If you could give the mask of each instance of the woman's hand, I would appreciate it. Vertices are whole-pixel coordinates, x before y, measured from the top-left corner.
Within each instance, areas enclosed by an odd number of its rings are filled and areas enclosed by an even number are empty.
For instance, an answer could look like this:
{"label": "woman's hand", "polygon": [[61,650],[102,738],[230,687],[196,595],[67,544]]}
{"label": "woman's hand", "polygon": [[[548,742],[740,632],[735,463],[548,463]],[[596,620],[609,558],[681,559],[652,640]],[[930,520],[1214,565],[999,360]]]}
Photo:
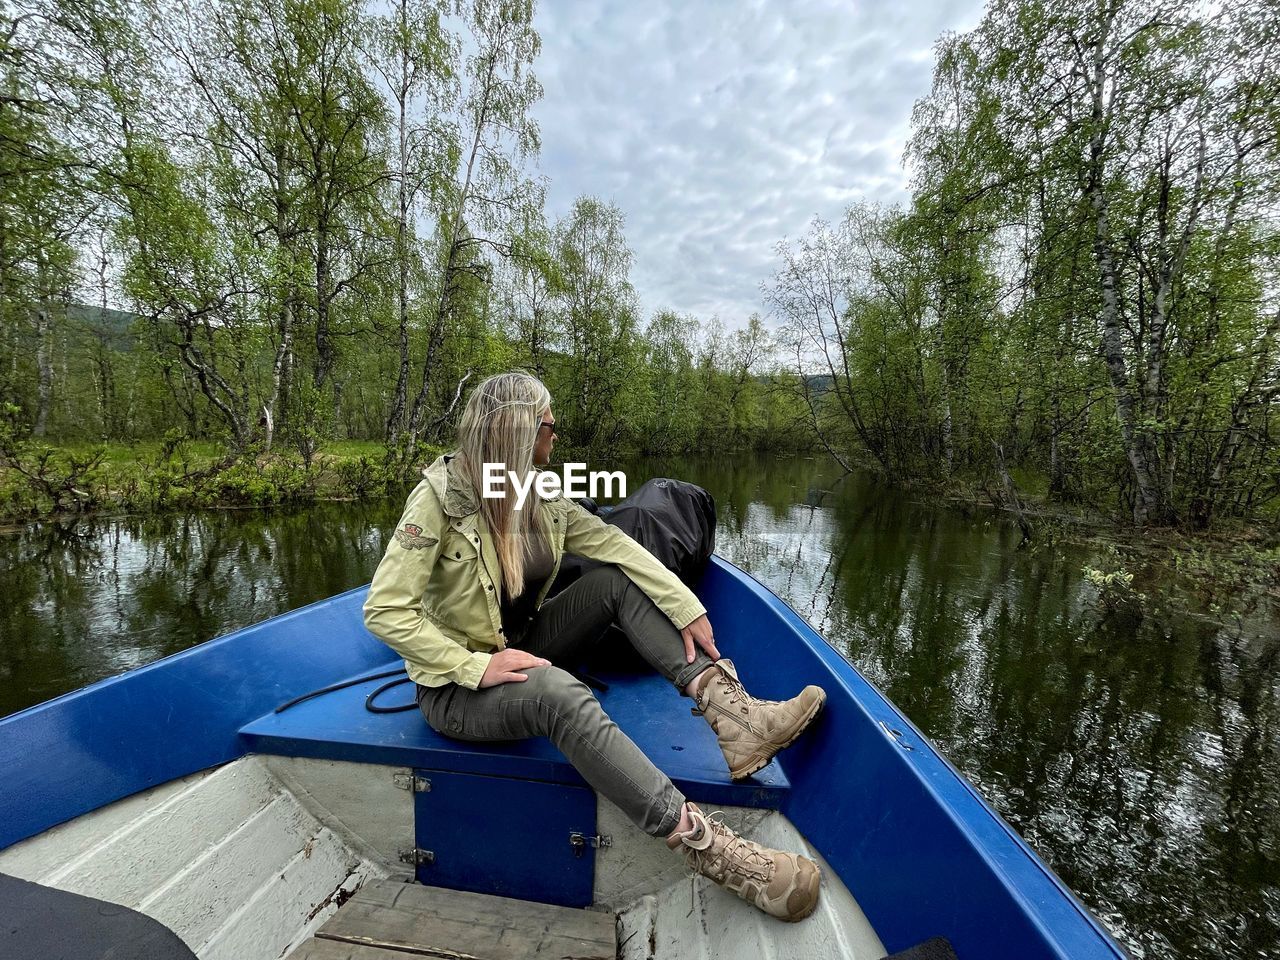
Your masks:
{"label": "woman's hand", "polygon": [[528,679],[527,675],[518,671],[551,665],[550,661],[533,655],[520,649],[507,648],[491,656],[489,663],[479,683],[479,688],[485,688],[508,682],[522,682]]}
{"label": "woman's hand", "polygon": [[687,662],[692,663],[695,658],[695,644],[708,654],[713,661],[722,658],[714,644],[712,629],[707,615],[703,614],[682,629],[681,633],[684,643]]}

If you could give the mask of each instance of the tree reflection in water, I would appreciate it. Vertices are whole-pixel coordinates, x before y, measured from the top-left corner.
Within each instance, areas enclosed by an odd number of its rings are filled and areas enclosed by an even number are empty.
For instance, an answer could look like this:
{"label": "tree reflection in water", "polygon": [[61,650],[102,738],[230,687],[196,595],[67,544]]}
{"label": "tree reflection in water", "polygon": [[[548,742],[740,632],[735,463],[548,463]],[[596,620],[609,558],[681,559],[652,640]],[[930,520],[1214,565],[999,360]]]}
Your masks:
{"label": "tree reflection in water", "polygon": [[382,530],[394,523],[401,505],[326,504],[300,512],[219,511],[140,518],[82,518],[29,527],[0,539],[0,589],[5,597],[0,619],[0,716],[179,651],[195,644],[367,582],[382,550]]}

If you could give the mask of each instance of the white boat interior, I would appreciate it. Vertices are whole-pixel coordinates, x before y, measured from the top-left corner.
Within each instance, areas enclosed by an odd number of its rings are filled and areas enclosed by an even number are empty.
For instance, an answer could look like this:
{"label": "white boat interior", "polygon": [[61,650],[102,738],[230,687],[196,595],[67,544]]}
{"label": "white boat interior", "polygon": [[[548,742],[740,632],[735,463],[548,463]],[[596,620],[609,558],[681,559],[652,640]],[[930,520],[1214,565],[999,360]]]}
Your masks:
{"label": "white boat interior", "polygon": [[[746,837],[777,848],[803,852],[823,866],[822,903],[810,919],[791,925],[770,918],[701,877],[691,877],[683,859],[627,821],[617,807],[597,796],[597,835],[608,839],[588,854],[595,857],[593,904],[584,911],[461,893],[413,883],[414,805],[410,768],[254,753],[114,802],[0,851],[0,873],[120,904],[162,921],[203,960],[397,960],[405,955],[503,958],[565,956],[565,939],[581,928],[581,952],[572,955],[641,958],[849,957],[851,960],[878,960],[886,955],[879,939],[846,886],[783,814],[770,809],[724,807],[726,821]],[[522,810],[495,808],[493,821],[517,840],[499,840],[496,834],[471,838],[478,846],[517,841],[521,833],[540,830]],[[600,933],[612,924],[612,940]]]}

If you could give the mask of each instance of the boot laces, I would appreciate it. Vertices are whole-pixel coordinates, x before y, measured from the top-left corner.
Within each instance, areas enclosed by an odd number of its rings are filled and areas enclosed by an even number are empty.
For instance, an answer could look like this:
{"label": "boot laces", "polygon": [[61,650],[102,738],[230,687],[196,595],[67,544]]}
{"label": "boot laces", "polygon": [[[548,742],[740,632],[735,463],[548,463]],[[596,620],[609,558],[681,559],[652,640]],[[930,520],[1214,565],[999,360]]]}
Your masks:
{"label": "boot laces", "polygon": [[[705,817],[706,829],[713,834],[712,842],[704,849],[688,848],[686,856],[688,864],[696,871],[689,876],[716,872],[745,874],[762,882],[769,882],[771,869],[774,865],[773,859],[765,855],[725,824],[723,811],[717,811]],[[719,852],[712,853],[713,848],[720,845]],[[717,844],[716,839],[722,840],[723,844]]]}
{"label": "boot laces", "polygon": [[724,685],[727,691],[730,703],[741,702],[749,706],[765,706],[772,702],[754,697],[748,693],[742,683],[725,672],[721,671],[718,677],[713,678]]}

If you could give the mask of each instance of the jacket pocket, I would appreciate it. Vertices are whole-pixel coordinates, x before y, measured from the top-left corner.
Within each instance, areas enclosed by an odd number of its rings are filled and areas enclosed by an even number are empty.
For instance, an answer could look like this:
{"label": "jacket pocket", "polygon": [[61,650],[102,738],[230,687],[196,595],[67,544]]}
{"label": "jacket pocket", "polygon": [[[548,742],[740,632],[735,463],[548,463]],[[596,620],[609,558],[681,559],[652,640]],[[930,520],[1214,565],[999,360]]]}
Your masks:
{"label": "jacket pocket", "polygon": [[448,530],[445,536],[440,556],[441,561],[451,565],[455,564],[459,565],[476,562],[478,557],[478,542],[475,536],[471,536],[456,530]]}

